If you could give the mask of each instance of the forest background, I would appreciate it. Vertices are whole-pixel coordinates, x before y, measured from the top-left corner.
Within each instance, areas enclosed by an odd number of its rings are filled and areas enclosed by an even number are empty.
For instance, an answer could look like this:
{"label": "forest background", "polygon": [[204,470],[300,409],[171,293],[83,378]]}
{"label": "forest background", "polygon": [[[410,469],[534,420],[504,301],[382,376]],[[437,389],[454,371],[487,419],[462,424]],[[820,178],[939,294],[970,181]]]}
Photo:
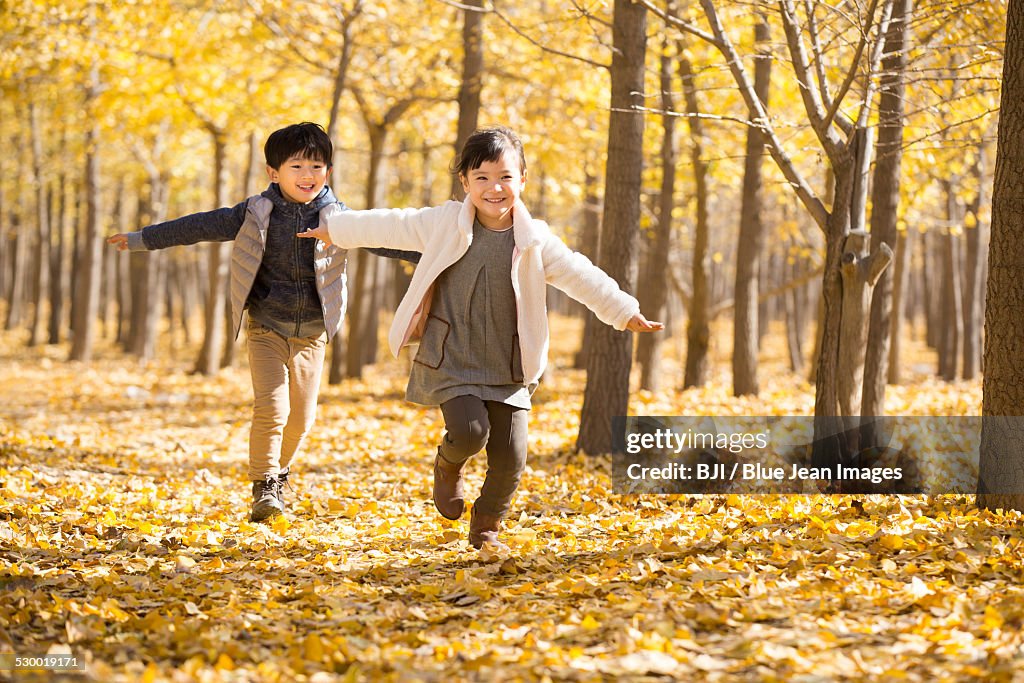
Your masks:
{"label": "forest background", "polygon": [[[857,501],[848,497],[610,497],[606,461],[571,454],[609,452],[611,416],[626,414],[978,415],[981,411],[982,325],[1006,6],[1003,2],[578,2],[247,2],[6,2],[0,19],[0,145],[0,308],[6,381],[3,431],[4,517],[6,639],[20,650],[68,642],[117,675],[262,671],[255,655],[228,644],[259,607],[229,598],[237,589],[310,602],[316,629],[280,637],[271,666],[294,672],[423,674],[448,666],[524,666],[528,675],[708,671],[752,676],[778,665],[796,673],[847,664],[880,674],[910,611],[948,609],[921,637],[944,644],[927,653],[961,672],[990,660],[1015,671],[1017,641],[1000,627],[1019,622],[1019,611],[981,603],[1019,578],[1020,560],[994,567],[1020,544],[1013,512],[978,512],[970,498]],[[227,245],[128,255],[103,247],[102,237],[194,211],[232,204],[265,187],[261,146],[269,131],[303,119],[323,123],[337,146],[331,187],[352,208],[431,205],[459,194],[447,168],[455,149],[476,125],[509,124],[527,147],[530,210],[638,295],[647,317],[668,321],[668,332],[641,341],[608,330],[553,291],[554,369],[533,426],[537,472],[514,537],[519,559],[498,566],[459,559],[457,525],[441,524],[421,505],[422,462],[403,451],[392,473],[363,493],[352,486],[403,440],[426,451],[437,417],[400,405],[402,362],[381,359],[378,338],[410,275],[401,264],[352,253],[348,326],[332,349],[319,434],[310,444],[309,466],[325,480],[301,492],[301,515],[268,532],[238,521],[241,495],[220,496],[238,480],[245,406],[246,389],[225,306]],[[742,546],[781,570],[772,581],[822,596],[817,616],[834,612],[827,599],[842,587],[810,589],[825,567],[894,553],[854,591],[890,596],[854,618],[888,623],[890,638],[826,642],[851,627],[832,628],[810,649],[790,639],[798,616],[788,598],[748,619],[737,600],[765,597],[762,577],[730,554]],[[919,558],[944,543],[953,528],[964,533],[964,548],[934,562],[978,574],[979,585],[922,581]],[[675,614],[650,593],[661,580],[740,610],[720,622],[699,609]],[[454,627],[510,611],[525,615],[485,645],[467,643]],[[191,601],[164,599],[196,590],[198,567],[231,583]],[[558,614],[524,611],[522,601],[536,594],[568,597]],[[576,553],[598,562],[583,584],[561,584]],[[769,646],[751,649],[749,630],[771,612]],[[339,474],[335,440],[358,441],[372,462],[347,453]],[[338,551],[332,581],[297,586]],[[382,622],[352,621],[361,606],[383,600]],[[409,542],[417,559],[379,559]],[[436,626],[428,637],[408,632],[410,619]],[[169,632],[200,624],[195,642]],[[559,513],[544,508],[551,496],[568,496]],[[950,633],[952,614],[974,640]],[[352,535],[370,533],[370,548],[353,544]],[[651,623],[626,623],[630,607]],[[77,558],[53,552],[70,541]],[[992,570],[1011,583],[984,583]],[[908,651],[905,666],[926,667]],[[577,531],[604,529],[582,542]]]}

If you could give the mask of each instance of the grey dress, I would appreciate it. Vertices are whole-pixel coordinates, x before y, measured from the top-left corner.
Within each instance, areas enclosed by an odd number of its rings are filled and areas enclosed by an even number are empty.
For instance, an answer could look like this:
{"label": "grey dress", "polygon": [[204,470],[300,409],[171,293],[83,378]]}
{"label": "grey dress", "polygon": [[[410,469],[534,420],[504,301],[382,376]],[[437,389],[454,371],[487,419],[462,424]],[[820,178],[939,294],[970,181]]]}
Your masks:
{"label": "grey dress", "polygon": [[408,401],[425,405],[439,405],[458,396],[472,395],[486,401],[499,401],[518,408],[530,409],[532,388],[524,384],[517,328],[517,309],[511,276],[514,241],[513,230],[493,231],[474,221],[472,242],[466,253],[437,277],[428,318],[409,380],[406,397]]}

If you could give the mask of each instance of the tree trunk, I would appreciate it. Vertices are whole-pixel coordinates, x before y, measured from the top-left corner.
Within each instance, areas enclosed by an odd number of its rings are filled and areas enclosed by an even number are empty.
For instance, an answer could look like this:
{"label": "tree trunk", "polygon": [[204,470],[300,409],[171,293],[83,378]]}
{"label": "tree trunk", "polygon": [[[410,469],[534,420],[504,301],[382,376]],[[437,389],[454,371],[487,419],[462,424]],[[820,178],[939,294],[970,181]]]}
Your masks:
{"label": "tree trunk", "polygon": [[954,183],[945,179],[942,183],[946,198],[948,230],[940,238],[941,249],[942,287],[942,310],[940,320],[940,336],[938,367],[938,373],[945,381],[953,381],[957,378],[958,363],[961,354],[960,347],[963,331],[963,325],[960,252],[959,238],[954,231],[954,226],[960,226],[962,217],[959,202],[956,196]]}
{"label": "tree trunk", "polygon": [[939,296],[928,296],[929,293],[942,291],[943,284],[941,271],[940,238],[933,229],[925,232],[922,240],[923,264],[921,287],[921,305],[924,312],[926,324],[926,335],[925,340],[928,347],[939,350],[943,339],[942,320],[943,298]]}
{"label": "tree trunk", "polygon": [[[85,156],[84,189],[86,204],[84,239],[80,264],[80,275],[75,286],[76,301],[70,360],[88,362],[92,357],[95,338],[95,331],[99,300],[99,293],[102,258],[102,237],[100,233],[100,172],[99,151],[100,143],[99,126],[95,116],[89,116],[84,139]],[[98,67],[94,65],[90,74],[84,111],[92,110],[99,87]]]}
{"label": "tree trunk", "polygon": [[[239,344],[238,339],[234,334],[234,320],[230,305],[226,305],[225,310],[225,335],[226,341],[223,355],[221,359],[221,368],[232,367],[236,362]],[[251,186],[252,171],[257,154],[256,133],[252,131],[248,137],[248,153],[240,176],[243,180],[243,188],[245,196],[249,196],[255,192],[255,187]],[[230,283],[226,295],[230,301]],[[243,325],[244,317],[248,314],[243,312]],[[172,310],[168,306],[168,311]]]}
{"label": "tree trunk", "polygon": [[[53,223],[56,243],[51,252],[51,266],[48,344],[60,344],[64,320],[65,301],[69,294],[69,267],[65,259],[67,236],[69,229],[67,218],[66,186],[67,180],[63,170],[59,170],[53,193],[56,205],[55,209],[56,219]],[[62,130],[61,139],[61,147],[63,150],[66,137]]]}
{"label": "tree trunk", "polygon": [[[131,323],[127,350],[141,361],[150,361],[155,355],[156,340],[161,312],[162,293],[166,280],[164,273],[169,255],[162,251],[133,252],[130,256],[129,270],[132,283],[131,304]],[[148,196],[140,199],[138,210],[140,227],[165,221],[168,213],[167,199],[168,191],[167,181],[158,171],[154,165],[148,168]]]}
{"label": "tree trunk", "polygon": [[696,219],[692,271],[692,295],[688,312],[687,333],[687,350],[683,385],[684,389],[704,384],[708,377],[708,352],[710,340],[709,314],[708,253],[709,230],[708,221],[708,165],[703,159],[704,130],[700,118],[692,67],[687,57],[680,57],[679,63],[692,142],[691,151],[691,162],[695,183]]}
{"label": "tree trunk", "polygon": [[[766,140],[762,130],[752,125],[747,131],[745,168],[743,182],[735,283],[734,346],[732,363],[734,395],[759,394],[758,374],[759,298],[759,266],[762,255],[764,231],[761,219],[763,208],[762,188],[763,184],[762,165]],[[768,104],[771,69],[769,49],[770,30],[765,16],[759,12],[754,31],[755,44],[758,48],[758,57],[755,63],[754,89],[756,94],[766,108]],[[751,120],[756,118],[756,112],[750,111]]]}
{"label": "tree trunk", "polygon": [[[221,355],[225,339],[223,319],[225,314],[227,286],[229,244],[221,242],[208,244],[208,273],[209,283],[205,314],[204,340],[193,371],[211,377],[219,371]],[[215,206],[224,206],[226,202],[227,180],[225,176],[226,166],[226,134],[221,128],[207,124],[214,146],[214,190]]]}
{"label": "tree trunk", "polygon": [[869,255],[868,246],[869,235],[864,230],[852,230],[846,238],[841,270],[842,282],[842,317],[839,347],[838,393],[841,412],[848,428],[858,427],[861,410],[862,385],[865,359],[864,350],[867,344],[868,316],[873,289],[882,273],[887,269],[892,257],[892,251],[885,242],[877,245],[878,249]]}
{"label": "tree trunk", "polygon": [[326,132],[332,141],[337,140],[340,118],[341,98],[347,86],[347,74],[351,60],[354,45],[351,38],[353,24],[362,11],[362,0],[356,0],[351,10],[343,14],[340,25],[341,43],[338,53],[338,61],[334,72],[334,76],[331,100],[331,105]]}
{"label": "tree trunk", "polygon": [[[803,317],[804,313],[802,309],[801,292],[805,287],[795,287],[786,293],[784,302],[786,319],[787,341],[787,346],[790,364],[790,368],[794,374],[800,374],[803,370],[803,348],[802,344],[804,323]],[[787,279],[793,279],[797,274],[796,259],[789,265],[789,258],[786,262]]]}
{"label": "tree trunk", "polygon": [[983,285],[984,261],[988,238],[988,226],[983,217],[987,202],[985,189],[987,184],[985,176],[986,164],[984,144],[979,144],[977,161],[975,167],[979,191],[970,208],[972,223],[966,226],[966,270],[965,274],[963,338],[963,358],[962,377],[969,380],[974,378],[981,370],[981,327],[983,322],[984,294]]}
{"label": "tree trunk", "polygon": [[[669,42],[666,37],[662,48],[660,79],[662,109],[666,112],[662,117],[663,128],[661,158],[662,177],[659,198],[656,232],[650,242],[649,256],[644,276],[644,286],[639,288],[638,299],[645,314],[656,320],[662,319],[667,296],[667,274],[668,256],[671,245],[672,215],[675,204],[675,186],[676,166],[674,98],[672,92],[673,59],[669,52]],[[658,391],[661,385],[660,356],[664,334],[644,334],[639,337],[637,348],[637,359],[641,368],[639,388],[650,391]],[[674,12],[674,4],[670,1],[668,12]]]}
{"label": "tree trunk", "polygon": [[[17,206],[12,206],[8,213],[9,223],[8,233],[12,238],[8,243],[11,249],[10,284],[8,292],[8,304],[4,330],[12,330],[21,326],[23,322],[26,293],[26,284],[28,280],[26,273],[29,263],[29,245],[28,232],[31,228],[23,218],[27,202],[24,196],[25,188],[21,185],[18,189]],[[20,135],[15,134],[12,141],[12,149],[24,151],[21,145]],[[16,163],[21,163],[16,152],[12,155]]]}
{"label": "tree trunk", "polygon": [[[883,243],[895,252],[898,246],[898,230],[904,106],[904,77],[907,61],[907,50],[910,42],[909,27],[913,0],[895,0],[886,39],[880,88],[878,136],[876,144],[876,162],[872,188],[871,241],[874,248]],[[860,414],[864,416],[884,415],[884,403],[892,329],[895,268],[887,268],[882,274],[872,295],[865,361],[863,394]],[[864,443],[874,443],[872,435],[864,434]]]}
{"label": "tree trunk", "polygon": [[30,101],[29,108],[31,147],[32,151],[32,182],[35,188],[37,237],[34,258],[36,264],[35,301],[33,317],[28,345],[35,346],[43,340],[45,334],[47,318],[44,314],[45,304],[49,294],[50,238],[51,232],[46,180],[43,176],[44,156],[41,133],[39,129],[39,111],[34,101]]}
{"label": "tree trunk", "polygon": [[[481,95],[484,64],[483,37],[483,0],[466,0],[463,4],[463,17],[464,21],[462,34],[463,48],[463,63],[462,78],[458,96],[459,112],[456,139],[454,145],[455,155],[459,154],[465,142],[477,127],[481,102]],[[460,201],[465,197],[460,180],[453,176],[451,197]]]}
{"label": "tree trunk", "polygon": [[901,380],[901,357],[902,339],[906,307],[905,294],[908,290],[910,282],[910,258],[915,242],[912,231],[904,230],[898,234],[895,256],[891,310],[890,342],[887,367],[887,384],[899,384]]}
{"label": "tree trunk", "polygon": [[[636,262],[636,247],[639,228],[644,116],[634,109],[643,104],[646,39],[646,7],[630,0],[614,0],[611,94],[602,239],[599,264],[625,291],[632,291]],[[589,454],[612,452],[612,417],[626,415],[632,357],[632,335],[602,325],[595,328],[587,361],[587,378],[577,448]]]}
{"label": "tree trunk", "polygon": [[[597,178],[586,171],[585,176],[585,192],[583,222],[583,227],[578,250],[593,262],[597,262],[600,245],[600,200],[597,194]],[[583,312],[585,322],[580,347],[574,358],[574,369],[586,369],[592,340],[593,330],[599,323],[593,313],[584,307]]]}
{"label": "tree trunk", "polygon": [[[109,339],[113,336],[116,342],[116,327],[114,313],[114,306],[117,300],[118,284],[118,277],[117,266],[121,252],[115,249],[104,248],[102,252],[103,263],[100,300],[100,318],[102,322],[102,337]],[[119,180],[115,188],[113,206],[110,215],[110,222],[115,228],[117,232],[125,232],[124,225],[124,199],[125,189],[123,180]]]}
{"label": "tree trunk", "polygon": [[[352,378],[362,378],[364,352],[363,345],[375,331],[367,329],[369,317],[367,314],[373,302],[369,301],[373,281],[371,269],[373,266],[365,250],[357,250],[356,255],[356,271],[350,292],[348,317],[349,329],[346,358],[346,376]],[[378,198],[380,173],[388,131],[387,127],[367,121],[370,144],[370,157],[366,183],[365,200],[367,209],[375,208]]]}
{"label": "tree trunk", "polygon": [[1024,242],[1021,238],[1021,227],[1024,223],[1024,62],[1024,1],[1010,0],[1008,6],[1001,100],[992,202],[992,216],[985,318],[983,401],[983,421],[977,503],[982,508],[1024,510],[1024,454],[1020,447],[1024,439],[1024,386],[1024,344],[1020,332],[1020,312],[1024,306]]}

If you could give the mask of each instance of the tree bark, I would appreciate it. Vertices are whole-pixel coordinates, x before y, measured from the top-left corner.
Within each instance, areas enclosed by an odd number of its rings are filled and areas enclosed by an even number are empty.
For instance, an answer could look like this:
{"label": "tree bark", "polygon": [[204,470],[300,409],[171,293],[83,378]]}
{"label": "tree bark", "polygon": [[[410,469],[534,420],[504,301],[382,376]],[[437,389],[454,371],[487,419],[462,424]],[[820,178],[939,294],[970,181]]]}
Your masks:
{"label": "tree bark", "polygon": [[695,185],[696,216],[692,270],[692,295],[688,312],[687,331],[687,351],[684,373],[683,389],[703,385],[708,377],[708,352],[710,341],[709,308],[709,260],[708,247],[709,237],[708,214],[708,166],[703,157],[704,134],[691,64],[687,58],[680,57],[679,64],[692,143],[690,153]]}
{"label": "tree bark", "polygon": [[46,180],[43,176],[44,153],[40,128],[38,107],[34,101],[30,101],[29,108],[30,130],[32,157],[32,182],[35,191],[36,217],[37,229],[34,259],[36,264],[35,299],[32,322],[28,346],[35,346],[43,341],[46,330],[47,317],[44,312],[49,292],[50,240],[51,230]]}
{"label": "tree bark", "polygon": [[[225,339],[223,318],[225,314],[227,287],[229,244],[222,242],[214,242],[207,246],[209,288],[207,294],[203,343],[195,365],[194,372],[208,376],[214,375],[218,372]],[[207,121],[206,127],[211,136],[214,147],[214,176],[213,174],[215,206],[220,207],[226,205],[227,180],[226,175],[226,132],[221,128]]]}
{"label": "tree bark", "polygon": [[[14,330],[23,324],[27,282],[26,271],[29,260],[29,241],[27,232],[29,227],[24,219],[26,202],[24,197],[25,187],[18,187],[17,206],[12,206],[8,213],[9,223],[8,234],[10,238],[8,244],[11,251],[10,270],[10,285],[8,291],[8,303],[5,322],[5,330]],[[14,134],[12,141],[12,149],[24,151],[21,145],[21,135]],[[13,156],[16,163],[21,163],[16,151]]]}
{"label": "tree bark", "polygon": [[978,192],[969,209],[974,224],[966,225],[966,264],[963,308],[964,314],[964,322],[962,377],[969,380],[975,378],[981,370],[981,329],[983,322],[984,298],[983,277],[988,236],[988,226],[983,217],[983,209],[987,204],[986,155],[984,143],[978,147],[978,156],[975,166],[975,173],[977,177]]}
{"label": "tree bark", "polygon": [[875,251],[869,255],[868,246],[869,235],[863,230],[853,230],[846,238],[841,270],[842,280],[842,318],[839,348],[838,390],[841,414],[846,418],[846,428],[859,427],[865,358],[864,353],[867,344],[868,316],[873,290],[879,278],[887,268],[892,258],[892,251],[886,243],[879,243]]}
{"label": "tree bark", "polygon": [[[885,243],[894,253],[898,246],[898,224],[901,177],[906,58],[910,38],[909,29],[913,0],[895,0],[885,44],[880,90],[878,135],[876,145],[876,161],[872,190],[871,239],[873,248]],[[872,295],[865,361],[861,416],[883,415],[892,327],[895,268],[887,268],[882,274]],[[865,434],[868,443],[874,442],[870,435]]]}
{"label": "tree bark", "polygon": [[[154,358],[159,320],[161,316],[162,292],[165,288],[165,270],[169,255],[162,251],[135,252],[130,255],[129,270],[132,284],[131,301],[131,321],[127,351],[144,363]],[[161,174],[154,164],[147,164],[147,195],[139,200],[138,219],[140,227],[165,221],[168,213],[167,199],[168,191],[167,180]]]}
{"label": "tree bark", "polygon": [[1009,0],[992,203],[992,217],[985,319],[983,399],[983,421],[977,503],[982,508],[1024,510],[1024,453],[1019,446],[1024,440],[1024,373],[1024,343],[1021,336],[1019,312],[1024,308],[1024,241],[1021,237],[1021,227],[1024,223],[1024,73],[1024,1]]}
{"label": "tree bark", "polygon": [[[646,46],[646,7],[630,0],[614,0],[613,53],[611,69],[611,93],[602,241],[599,264],[625,291],[632,291],[635,277],[637,236],[639,229],[644,116],[636,109],[643,105],[644,73]],[[612,417],[625,415],[628,404],[630,370],[632,361],[632,334],[601,325],[595,328],[587,361],[587,377],[577,448],[589,454],[609,453],[613,450]]]}
{"label": "tree bark", "polygon": [[[762,129],[752,125],[747,131],[745,164],[743,181],[735,282],[734,349],[732,362],[734,395],[759,394],[758,369],[759,304],[759,266],[763,251],[764,231],[761,219],[763,208],[763,158],[766,139]],[[768,106],[771,66],[768,43],[770,32],[766,17],[760,12],[754,30],[754,37],[758,52],[754,69],[754,91],[764,107]],[[756,112],[749,111],[750,118],[756,118]]]}
{"label": "tree bark", "polygon": [[[650,249],[644,276],[644,285],[640,287],[637,296],[642,310],[653,319],[662,320],[667,296],[667,276],[668,256],[671,246],[672,217],[675,201],[676,154],[674,100],[672,89],[673,58],[669,53],[669,42],[666,37],[660,58],[660,84],[662,109],[666,112],[662,117],[663,129],[661,155],[661,168],[662,176],[658,202],[657,224],[654,236],[650,241]],[[637,345],[637,359],[641,368],[639,388],[650,391],[658,391],[661,385],[660,358],[664,334],[645,334],[640,336]],[[668,12],[674,12],[674,4],[670,1]]]}
{"label": "tree bark", "polygon": [[938,366],[938,373],[945,381],[954,381],[958,375],[958,364],[961,354],[960,348],[963,332],[960,244],[960,240],[953,227],[962,225],[962,214],[960,205],[955,193],[956,189],[953,182],[949,180],[943,180],[942,185],[946,200],[947,231],[940,236],[942,279],[942,305],[939,332],[940,336]]}
{"label": "tree bark", "polygon": [[[100,233],[100,163],[99,156],[100,134],[98,123],[95,116],[89,116],[84,139],[85,154],[84,189],[86,204],[84,239],[81,257],[80,275],[75,288],[76,302],[70,360],[88,362],[92,357],[95,340],[102,258],[102,237]],[[99,87],[99,68],[94,64],[91,71],[86,93],[85,112],[92,109]]]}
{"label": "tree bark", "polygon": [[340,113],[341,99],[347,86],[347,74],[351,61],[354,45],[352,39],[352,28],[355,21],[362,12],[362,0],[355,0],[351,9],[343,13],[340,24],[341,44],[338,53],[338,61],[334,73],[331,105],[326,132],[332,141],[337,139],[340,122]]}
{"label": "tree bark", "polygon": [[[51,266],[48,344],[60,344],[64,321],[65,302],[69,294],[69,267],[65,259],[67,236],[69,229],[66,197],[67,193],[67,180],[63,171],[59,169],[53,193],[56,205],[55,209],[56,219],[53,223],[56,243],[51,252]],[[62,129],[61,140],[61,149],[65,149],[66,135]]]}
{"label": "tree bark", "polygon": [[[583,227],[578,250],[593,262],[597,262],[600,248],[600,237],[601,203],[597,193],[597,178],[588,171],[585,174],[585,195],[583,211]],[[584,325],[580,348],[575,355],[573,369],[586,369],[594,329],[599,323],[593,313],[583,307]]]}
{"label": "tree bark", "polygon": [[[372,304],[369,300],[372,283],[371,263],[366,250],[356,250],[355,274],[350,292],[348,318],[348,334],[346,360],[346,376],[352,378],[361,378],[364,364],[364,352],[363,345],[373,331],[367,329],[368,317],[367,313]],[[365,195],[366,209],[375,208],[378,195],[379,176],[388,130],[385,126],[378,125],[367,119],[366,123],[369,130],[370,150],[369,168],[367,175]]]}
{"label": "tree bark", "polygon": [[[794,287],[785,294],[785,308],[787,339],[787,346],[791,370],[795,375],[803,372],[803,344],[804,312],[801,307],[805,304],[801,300],[801,293],[805,287]],[[792,264],[786,266],[787,274],[787,279],[792,279],[796,274],[797,267],[795,259]]]}
{"label": "tree bark", "polygon": [[[456,138],[453,146],[455,154],[459,154],[465,142],[477,127],[481,102],[482,81],[484,68],[482,0],[468,0],[464,1],[463,16],[464,21],[462,34],[463,52],[462,77],[458,97],[459,113]],[[460,202],[465,196],[461,182],[457,177],[452,177],[451,196]]]}
{"label": "tree bark", "polygon": [[908,229],[899,233],[894,258],[895,258],[891,309],[890,345],[888,355],[887,380],[888,384],[899,384],[901,380],[901,356],[903,331],[910,279],[910,257],[915,244],[912,231]]}

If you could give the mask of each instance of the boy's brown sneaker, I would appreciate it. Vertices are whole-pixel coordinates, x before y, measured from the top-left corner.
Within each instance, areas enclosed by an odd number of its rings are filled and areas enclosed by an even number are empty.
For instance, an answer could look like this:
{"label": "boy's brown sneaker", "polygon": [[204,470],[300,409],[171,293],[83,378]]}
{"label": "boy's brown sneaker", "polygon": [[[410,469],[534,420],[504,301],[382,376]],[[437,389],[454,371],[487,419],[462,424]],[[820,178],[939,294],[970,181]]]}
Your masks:
{"label": "boy's brown sneaker", "polygon": [[277,475],[267,475],[265,480],[253,482],[252,490],[253,500],[250,521],[255,522],[261,522],[282,513],[284,508],[281,498],[282,482]]}
{"label": "boy's brown sneaker", "polygon": [[462,469],[465,463],[452,463],[443,457],[439,446],[434,465],[433,500],[441,515],[450,520],[458,520],[464,512],[464,493]]}

